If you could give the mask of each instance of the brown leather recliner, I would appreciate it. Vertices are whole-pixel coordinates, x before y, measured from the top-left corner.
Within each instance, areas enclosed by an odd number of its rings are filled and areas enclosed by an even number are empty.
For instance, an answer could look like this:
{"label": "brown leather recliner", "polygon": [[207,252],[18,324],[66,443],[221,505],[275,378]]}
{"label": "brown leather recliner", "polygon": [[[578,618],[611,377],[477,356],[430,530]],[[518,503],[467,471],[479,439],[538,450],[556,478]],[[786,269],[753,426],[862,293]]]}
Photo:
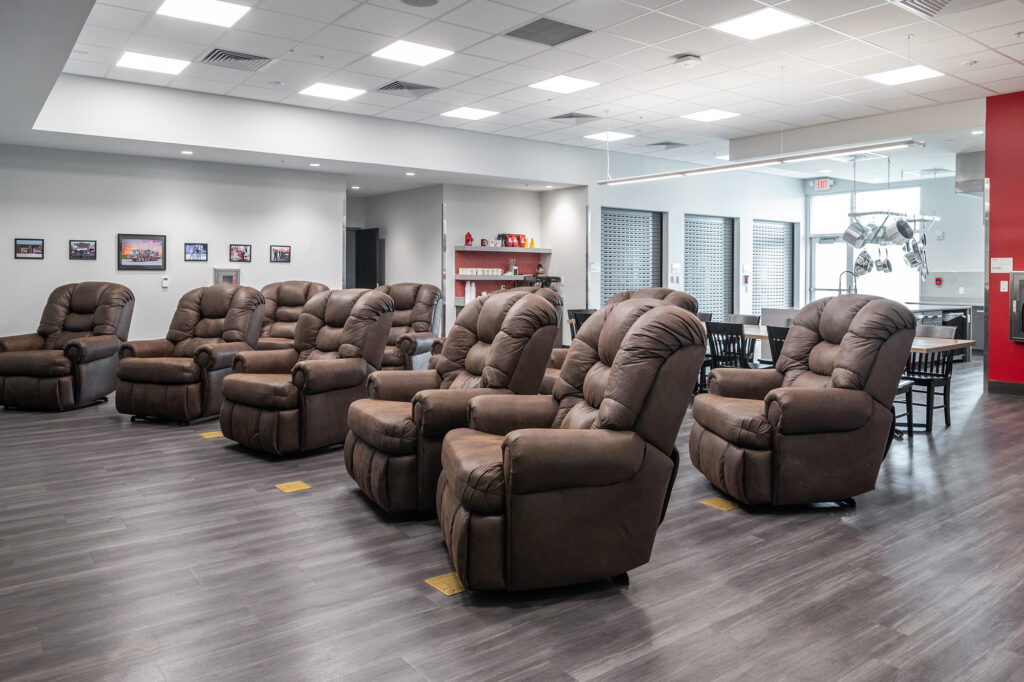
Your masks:
{"label": "brown leather recliner", "polygon": [[389,333],[381,369],[396,370],[427,369],[431,349],[439,331],[442,308],[440,290],[431,284],[400,283],[380,286],[376,289],[388,295],[394,300],[395,309],[392,329]]}
{"label": "brown leather recliner", "polygon": [[329,289],[326,285],[317,282],[301,281],[286,281],[268,284],[260,290],[265,300],[262,328],[256,347],[259,350],[292,349],[295,336],[296,323],[307,301],[315,295]]}
{"label": "brown leather recliner", "polygon": [[234,357],[234,373],[224,380],[220,424],[225,436],[248,448],[276,454],[288,454],[342,443],[348,432],[347,416],[351,402],[367,396],[366,381],[369,374],[379,368],[394,313],[394,301],[383,292],[364,289],[348,289],[323,292],[313,297],[305,306],[296,326],[294,345],[292,349],[243,352]]}
{"label": "brown leather recliner", "polygon": [[348,421],[351,430],[345,445],[346,469],[367,496],[387,512],[417,511],[432,512],[440,464],[441,441],[450,429],[467,426],[467,402],[474,396],[496,392],[536,394],[557,328],[554,308],[543,298],[524,290],[509,290],[473,300],[461,310],[445,342],[436,369],[404,372],[374,372],[369,379],[369,399],[356,401],[349,410]]}
{"label": "brown leather recliner", "polygon": [[232,360],[237,353],[255,348],[263,318],[264,298],[255,288],[222,284],[195,289],[181,296],[165,339],[128,342],[122,346],[115,401],[117,411],[135,417],[149,417],[187,423],[192,420],[218,414],[222,401],[221,386],[225,377],[231,372]]}
{"label": "brown leather recliner", "polygon": [[456,572],[468,589],[535,589],[615,577],[647,562],[672,489],[680,458],[674,444],[704,357],[706,340],[704,328],[693,313],[662,300],[634,298],[609,303],[585,321],[571,345],[552,396],[483,396],[469,401],[469,428],[450,431],[444,441],[436,504],[443,535]]}
{"label": "brown leather recliner", "polygon": [[134,307],[134,296],[131,290],[119,284],[104,282],[84,282],[59,286],[50,295],[35,333],[0,338],[0,401],[7,408],[42,410],[65,410],[103,400],[115,387],[119,348],[128,335]]}
{"label": "brown leather recliner", "polygon": [[716,369],[711,372],[707,394],[696,396],[689,444],[691,461],[718,489],[749,505],[782,505],[844,500],[873,489],[888,441],[893,418],[892,402],[915,335],[915,318],[906,307],[891,300],[856,294],[822,299],[808,304],[797,314],[774,369]]}
{"label": "brown leather recliner", "polygon": [[[606,305],[636,298],[649,298],[659,300],[663,300],[696,314],[698,310],[698,304],[695,298],[687,293],[663,287],[651,287],[643,289],[624,291],[613,296],[607,301]],[[568,352],[568,348],[555,348],[552,352],[539,393],[550,395]]]}

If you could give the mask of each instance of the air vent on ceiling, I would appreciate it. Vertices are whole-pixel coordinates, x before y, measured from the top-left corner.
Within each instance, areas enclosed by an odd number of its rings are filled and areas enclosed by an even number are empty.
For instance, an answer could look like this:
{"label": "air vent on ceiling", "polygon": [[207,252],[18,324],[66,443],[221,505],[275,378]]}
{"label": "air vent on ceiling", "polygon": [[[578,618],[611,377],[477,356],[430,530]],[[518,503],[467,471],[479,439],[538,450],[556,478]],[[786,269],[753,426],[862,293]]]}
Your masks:
{"label": "air vent on ceiling", "polygon": [[997,3],[1002,0],[889,0],[892,2],[920,16],[927,18],[941,17]]}
{"label": "air vent on ceiling", "polygon": [[506,33],[505,35],[550,46],[555,46],[591,32],[590,30],[545,18],[541,18]]}
{"label": "air vent on ceiling", "polygon": [[395,80],[377,89],[377,92],[410,98],[416,98],[438,91],[437,87]]}
{"label": "air vent on ceiling", "polygon": [[668,141],[663,141],[661,142],[652,143],[645,146],[652,147],[661,147],[665,150],[674,149],[687,146],[685,143],[681,143]]}
{"label": "air vent on ceiling", "polygon": [[594,120],[598,116],[576,112],[571,112],[569,113],[563,114],[552,117],[548,120],[572,122],[576,124],[587,121]]}
{"label": "air vent on ceiling", "polygon": [[206,64],[239,70],[248,71],[258,71],[272,61],[271,58],[230,51],[216,48],[208,53],[200,62]]}

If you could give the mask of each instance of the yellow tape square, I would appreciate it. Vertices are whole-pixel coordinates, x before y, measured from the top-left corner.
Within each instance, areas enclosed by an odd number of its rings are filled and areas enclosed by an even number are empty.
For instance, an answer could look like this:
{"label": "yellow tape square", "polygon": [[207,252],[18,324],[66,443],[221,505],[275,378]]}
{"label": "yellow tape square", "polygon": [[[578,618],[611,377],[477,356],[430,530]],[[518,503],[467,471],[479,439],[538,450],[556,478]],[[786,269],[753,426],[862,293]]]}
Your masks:
{"label": "yellow tape square", "polygon": [[287,493],[309,489],[311,486],[308,485],[301,481],[287,482],[289,483],[278,484],[274,486],[283,492]]}
{"label": "yellow tape square", "polygon": [[212,438],[219,438],[225,436],[221,431],[213,431],[209,432],[200,433],[199,435],[203,438],[207,439]]}
{"label": "yellow tape square", "polygon": [[459,579],[457,573],[452,572],[450,573],[426,579],[425,582],[447,596],[451,596],[466,591],[466,589]]}
{"label": "yellow tape square", "polygon": [[725,511],[730,511],[738,508],[740,506],[735,502],[725,498],[718,497],[714,498],[710,498],[702,501],[700,503],[709,506],[713,508]]}

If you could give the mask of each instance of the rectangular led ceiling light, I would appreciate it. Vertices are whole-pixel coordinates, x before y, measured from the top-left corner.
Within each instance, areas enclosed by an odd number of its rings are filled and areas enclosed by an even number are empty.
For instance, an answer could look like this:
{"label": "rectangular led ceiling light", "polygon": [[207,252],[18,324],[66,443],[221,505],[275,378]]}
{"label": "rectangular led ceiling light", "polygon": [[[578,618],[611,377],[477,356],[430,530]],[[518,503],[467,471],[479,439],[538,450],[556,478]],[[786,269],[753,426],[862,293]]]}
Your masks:
{"label": "rectangular led ceiling light", "polygon": [[165,0],[158,10],[157,14],[176,18],[219,26],[227,28],[232,26],[252,8],[247,6],[218,0]]}
{"label": "rectangular led ceiling light", "polygon": [[421,66],[428,65],[453,54],[453,51],[402,40],[398,40],[371,54],[376,57]]}
{"label": "rectangular led ceiling light", "polygon": [[178,75],[189,65],[190,61],[163,57],[127,51],[122,56],[115,65],[119,67],[148,71],[172,75]]}
{"label": "rectangular led ceiling light", "polygon": [[531,85],[528,87],[564,94],[569,94],[598,85],[598,83],[593,81],[561,75]]}
{"label": "rectangular led ceiling light", "polygon": [[476,121],[493,116],[500,112],[467,107],[460,107],[441,114],[443,116],[458,118]]}
{"label": "rectangular led ceiling light", "polygon": [[701,122],[711,122],[736,117],[741,114],[717,109],[710,109],[690,114],[683,115],[680,117]]}
{"label": "rectangular led ceiling light", "polygon": [[583,136],[587,139],[591,139],[610,142],[636,137],[631,134],[621,133],[608,131],[610,132],[605,132]]}
{"label": "rectangular led ceiling light", "polygon": [[864,77],[868,79],[886,85],[892,86],[929,79],[945,75],[943,73],[922,65],[911,66],[868,75]]}
{"label": "rectangular led ceiling light", "polygon": [[300,91],[299,94],[324,98],[342,101],[346,101],[365,93],[365,90],[319,82]]}
{"label": "rectangular led ceiling light", "polygon": [[801,17],[771,8],[765,8],[727,21],[712,25],[711,28],[750,40],[755,40],[803,26],[812,22]]}

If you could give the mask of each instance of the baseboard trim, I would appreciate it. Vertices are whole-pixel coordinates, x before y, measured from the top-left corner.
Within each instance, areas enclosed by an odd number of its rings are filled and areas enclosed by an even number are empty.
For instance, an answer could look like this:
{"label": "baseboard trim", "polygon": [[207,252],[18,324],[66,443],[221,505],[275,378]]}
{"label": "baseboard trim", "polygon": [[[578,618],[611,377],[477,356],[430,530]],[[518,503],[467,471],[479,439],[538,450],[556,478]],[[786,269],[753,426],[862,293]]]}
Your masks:
{"label": "baseboard trim", "polygon": [[1024,396],[1024,383],[994,381],[990,380],[988,382],[988,392],[994,394],[1011,395]]}

